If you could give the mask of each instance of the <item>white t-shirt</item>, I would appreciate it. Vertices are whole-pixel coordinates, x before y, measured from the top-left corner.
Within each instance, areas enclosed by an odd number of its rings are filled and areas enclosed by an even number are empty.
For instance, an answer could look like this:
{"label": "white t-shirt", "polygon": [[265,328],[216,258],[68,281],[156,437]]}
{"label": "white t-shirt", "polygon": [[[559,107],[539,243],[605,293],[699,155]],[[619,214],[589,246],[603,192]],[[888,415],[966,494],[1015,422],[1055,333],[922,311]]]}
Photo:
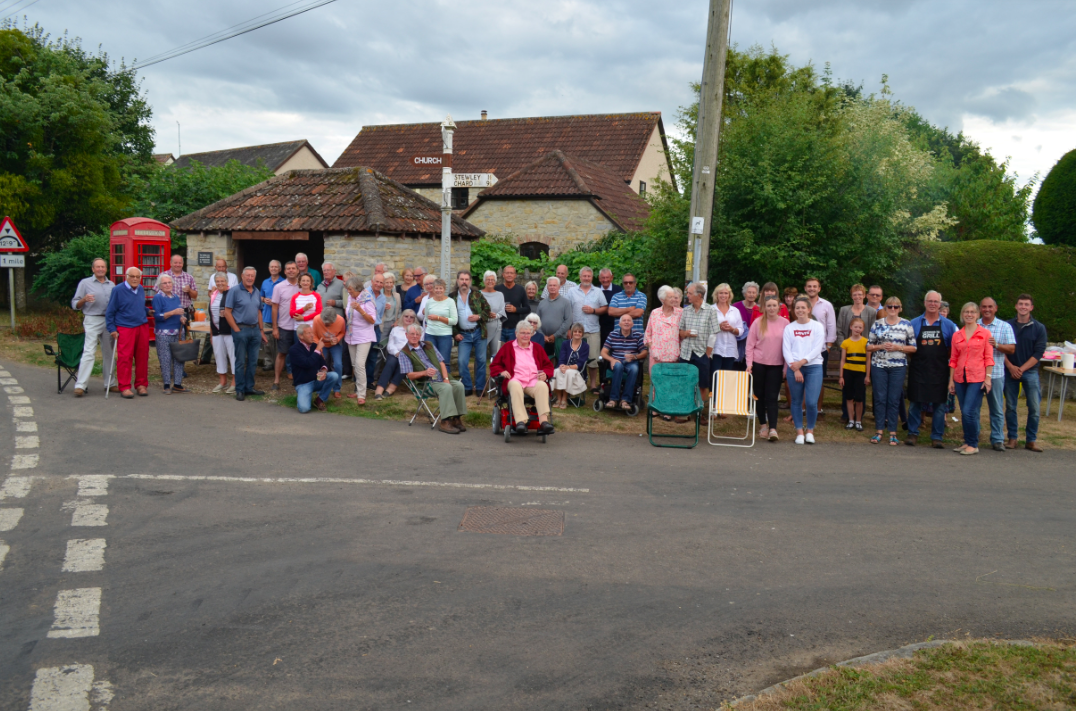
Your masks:
{"label": "white t-shirt", "polygon": [[[727,332],[718,330],[708,338],[707,346],[713,349],[713,355],[729,358],[738,358],[737,336],[732,332]],[[722,314],[716,304],[713,308],[717,316],[718,325],[723,322],[727,322],[742,335],[744,331],[743,319],[738,309],[730,305],[727,314]]]}
{"label": "white t-shirt", "polygon": [[[228,283],[228,288],[231,289],[239,284],[239,280],[236,275],[230,272],[226,272]],[[214,273],[210,276],[208,284],[207,294],[211,293],[212,291],[216,289],[216,275],[218,272],[214,271]]]}
{"label": "white t-shirt", "polygon": [[822,353],[825,348],[826,327],[818,321],[811,320],[806,325],[794,321],[784,328],[782,348],[783,356],[786,364],[806,359],[806,365],[822,365]]}

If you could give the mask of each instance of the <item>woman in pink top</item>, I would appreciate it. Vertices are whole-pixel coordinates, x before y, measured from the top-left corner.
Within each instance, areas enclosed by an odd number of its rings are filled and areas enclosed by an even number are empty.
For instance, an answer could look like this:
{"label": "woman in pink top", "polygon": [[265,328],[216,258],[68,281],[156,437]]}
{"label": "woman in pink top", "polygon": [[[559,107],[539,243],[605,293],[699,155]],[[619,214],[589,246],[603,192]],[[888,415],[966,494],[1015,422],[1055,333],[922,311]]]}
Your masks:
{"label": "woman in pink top", "polygon": [[289,312],[293,319],[297,321],[310,322],[322,313],[322,304],[321,295],[314,291],[313,277],[308,274],[299,276],[298,284],[300,291],[292,297]]}
{"label": "woman in pink top", "polygon": [[675,288],[663,285],[658,291],[658,297],[662,305],[650,313],[644,335],[644,341],[649,353],[649,365],[651,372],[655,363],[678,363],[680,353],[679,324],[683,309],[679,305],[680,298]]}
{"label": "woman in pink top", "polygon": [[961,310],[962,328],[953,334],[951,346],[949,392],[959,397],[964,438],[964,443],[953,451],[963,455],[973,455],[978,453],[981,405],[984,393],[990,393],[992,381],[988,374],[992,372],[994,362],[990,331],[977,324],[980,308],[973,302],[967,302]]}
{"label": "woman in pink top", "polygon": [[759,437],[777,441],[778,401],[783,376],[784,360],[782,349],[784,328],[789,325],[789,320],[780,315],[781,303],[775,294],[764,296],[762,315],[753,321],[749,329],[745,347],[747,372],[752,375],[754,395],[762,406],[759,418],[761,427]]}
{"label": "woman in pink top", "polygon": [[353,275],[346,282],[346,289],[349,296],[346,309],[347,332],[344,339],[347,344],[352,364],[356,392],[348,397],[357,399],[357,404],[364,405],[367,386],[366,373],[366,361],[375,338],[376,304],[374,298],[369,290],[363,290],[363,280]]}

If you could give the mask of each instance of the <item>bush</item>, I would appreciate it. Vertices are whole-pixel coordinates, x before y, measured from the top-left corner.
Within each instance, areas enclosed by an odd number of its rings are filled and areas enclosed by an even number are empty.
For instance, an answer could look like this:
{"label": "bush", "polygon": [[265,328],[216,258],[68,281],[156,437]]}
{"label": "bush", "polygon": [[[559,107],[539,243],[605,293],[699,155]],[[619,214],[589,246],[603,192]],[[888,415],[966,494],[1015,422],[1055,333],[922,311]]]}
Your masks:
{"label": "bush", "polygon": [[40,268],[33,282],[33,291],[61,305],[69,304],[80,280],[92,274],[91,263],[96,258],[109,259],[110,236],[107,229],[72,239],[62,249],[42,255],[40,262]]}
{"label": "bush", "polygon": [[911,315],[921,313],[924,293],[931,288],[940,291],[951,307],[950,318],[957,321],[961,306],[968,301],[978,302],[988,295],[999,303],[999,317],[1007,320],[1015,317],[1014,305],[1019,294],[1027,292],[1035,298],[1034,317],[1046,326],[1050,342],[1076,339],[1076,312],[1072,307],[1076,294],[1076,249],[988,240],[927,244],[920,245],[886,290],[900,295],[905,305],[905,313]]}
{"label": "bush", "polygon": [[1063,156],[1046,176],[1034,201],[1032,221],[1038,234],[1046,244],[1076,246],[1076,150],[1072,150]]}
{"label": "bush", "polygon": [[548,257],[543,254],[541,259],[529,259],[520,255],[514,239],[510,236],[494,236],[488,235],[471,243],[471,260],[470,265],[473,282],[481,287],[484,271],[493,271],[500,275],[502,268],[508,265],[514,265],[522,278],[525,271],[535,273],[552,274],[553,270],[550,266]]}

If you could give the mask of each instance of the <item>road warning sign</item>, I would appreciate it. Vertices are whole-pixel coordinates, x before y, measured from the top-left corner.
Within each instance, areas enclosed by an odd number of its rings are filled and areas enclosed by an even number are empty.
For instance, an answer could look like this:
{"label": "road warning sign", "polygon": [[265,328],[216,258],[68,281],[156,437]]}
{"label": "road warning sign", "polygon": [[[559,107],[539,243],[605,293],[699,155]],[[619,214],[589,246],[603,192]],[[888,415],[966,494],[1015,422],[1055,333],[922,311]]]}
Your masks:
{"label": "road warning sign", "polygon": [[0,252],[28,252],[28,246],[26,242],[18,231],[10,217],[5,216],[0,224]]}

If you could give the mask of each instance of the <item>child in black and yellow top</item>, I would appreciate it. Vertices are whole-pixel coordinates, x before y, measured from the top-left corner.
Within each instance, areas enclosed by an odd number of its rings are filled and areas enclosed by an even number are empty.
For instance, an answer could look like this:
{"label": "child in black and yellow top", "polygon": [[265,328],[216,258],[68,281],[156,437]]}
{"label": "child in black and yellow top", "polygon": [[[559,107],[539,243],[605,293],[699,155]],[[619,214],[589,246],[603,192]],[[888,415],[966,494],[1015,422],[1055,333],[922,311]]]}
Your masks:
{"label": "child in black and yellow top", "polygon": [[842,349],[840,382],[843,397],[846,401],[849,418],[846,429],[864,430],[861,422],[864,409],[866,386],[869,382],[866,351],[867,339],[862,336],[865,325],[861,318],[853,317],[849,325],[850,337],[844,340],[840,345]]}

